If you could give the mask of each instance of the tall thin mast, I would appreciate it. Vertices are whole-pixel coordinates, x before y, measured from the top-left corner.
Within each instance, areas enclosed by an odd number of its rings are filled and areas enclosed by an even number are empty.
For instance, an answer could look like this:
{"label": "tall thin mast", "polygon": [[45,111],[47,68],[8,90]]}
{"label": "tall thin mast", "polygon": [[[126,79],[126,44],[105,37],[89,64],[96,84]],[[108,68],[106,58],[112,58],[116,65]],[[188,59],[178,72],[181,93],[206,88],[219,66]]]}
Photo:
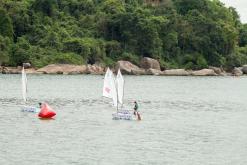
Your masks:
{"label": "tall thin mast", "polygon": [[124,99],[124,91],[125,81],[123,81],[123,90],[122,103],[122,107],[123,109]]}
{"label": "tall thin mast", "polygon": [[118,111],[118,86],[117,79],[115,79],[115,84],[117,97],[117,113]]}

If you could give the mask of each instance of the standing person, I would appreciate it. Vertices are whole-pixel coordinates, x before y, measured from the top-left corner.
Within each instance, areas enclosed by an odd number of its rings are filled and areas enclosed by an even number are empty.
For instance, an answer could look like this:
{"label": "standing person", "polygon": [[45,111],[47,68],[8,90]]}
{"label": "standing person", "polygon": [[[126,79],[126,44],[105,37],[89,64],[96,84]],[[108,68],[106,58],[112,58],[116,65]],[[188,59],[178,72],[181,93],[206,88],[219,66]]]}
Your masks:
{"label": "standing person", "polygon": [[139,109],[137,102],[135,100],[134,103],[135,104],[134,107],[134,115],[137,116],[137,120],[141,120],[141,116],[139,112],[138,111],[138,107]]}
{"label": "standing person", "polygon": [[134,101],[134,105],[135,103],[134,108],[134,115],[137,115],[138,109],[138,105],[136,101]]}
{"label": "standing person", "polygon": [[39,103],[39,108],[43,107],[42,106],[42,103],[39,102],[38,105]]}

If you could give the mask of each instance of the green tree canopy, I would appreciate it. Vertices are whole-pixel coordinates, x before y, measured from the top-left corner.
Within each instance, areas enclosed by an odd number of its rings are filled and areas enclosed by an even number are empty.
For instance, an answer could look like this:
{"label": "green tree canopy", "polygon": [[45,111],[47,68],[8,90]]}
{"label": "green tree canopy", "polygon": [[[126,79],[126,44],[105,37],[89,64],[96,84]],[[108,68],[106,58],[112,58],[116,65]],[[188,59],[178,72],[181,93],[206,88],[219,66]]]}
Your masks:
{"label": "green tree canopy", "polygon": [[247,53],[246,49],[247,41],[247,25],[241,23],[239,16],[236,10],[232,7],[227,8],[223,3],[218,0],[165,0],[161,1],[139,0],[127,0],[123,1],[119,0],[2,0],[0,4],[0,39],[1,43],[0,56],[0,61],[7,65],[16,66],[26,62],[31,62],[34,66],[39,67],[53,63],[73,63],[77,64],[88,63],[92,64],[99,63],[112,66],[118,60],[128,60],[138,65],[140,60],[144,56],[152,57],[159,60],[162,68],[180,68],[198,69],[210,66],[218,66],[230,68],[247,63]]}

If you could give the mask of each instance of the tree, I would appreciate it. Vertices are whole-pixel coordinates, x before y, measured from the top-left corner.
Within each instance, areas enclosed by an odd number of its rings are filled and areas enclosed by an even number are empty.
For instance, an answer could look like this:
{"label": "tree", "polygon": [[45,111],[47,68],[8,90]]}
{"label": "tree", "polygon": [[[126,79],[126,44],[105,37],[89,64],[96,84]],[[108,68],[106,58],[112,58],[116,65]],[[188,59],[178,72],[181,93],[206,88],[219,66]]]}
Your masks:
{"label": "tree", "polygon": [[242,47],[246,46],[247,44],[247,24],[245,24],[240,28],[239,41],[239,46]]}
{"label": "tree", "polygon": [[44,14],[49,16],[53,16],[55,13],[58,6],[57,0],[35,0],[32,6],[32,8],[36,11],[38,11]]}
{"label": "tree", "polygon": [[13,37],[13,27],[12,22],[10,18],[5,10],[0,8],[0,35],[4,36],[5,37],[9,37],[11,40]]}
{"label": "tree", "polygon": [[9,38],[8,37],[4,37],[0,35],[0,66],[3,64],[8,62],[9,60],[9,56],[10,46],[11,44],[9,43],[11,43]]}
{"label": "tree", "polygon": [[207,11],[207,0],[174,0],[174,3],[176,8],[178,12],[179,13],[183,15],[184,15],[190,11],[191,10],[196,9],[202,11]]}
{"label": "tree", "polygon": [[17,39],[17,43],[13,46],[12,51],[10,58],[10,64],[15,65],[21,65],[26,62],[30,62],[30,55],[29,50],[31,46],[30,45],[30,44],[25,38],[21,37]]}
{"label": "tree", "polygon": [[109,14],[115,14],[124,12],[125,10],[124,6],[121,0],[106,0],[102,3],[102,7],[101,7],[103,11]]}

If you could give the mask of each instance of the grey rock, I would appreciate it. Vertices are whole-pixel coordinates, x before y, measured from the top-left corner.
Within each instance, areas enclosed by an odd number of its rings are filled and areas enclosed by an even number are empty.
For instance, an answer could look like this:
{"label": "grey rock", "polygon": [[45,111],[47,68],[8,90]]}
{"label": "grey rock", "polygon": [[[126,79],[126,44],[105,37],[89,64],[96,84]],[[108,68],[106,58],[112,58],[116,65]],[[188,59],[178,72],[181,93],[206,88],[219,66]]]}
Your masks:
{"label": "grey rock", "polygon": [[146,74],[153,75],[160,75],[163,73],[161,71],[156,69],[150,69],[152,68],[146,70]]}
{"label": "grey rock", "polygon": [[242,76],[243,74],[242,70],[238,68],[234,68],[232,71],[232,75],[235,76]]}
{"label": "grey rock", "polygon": [[23,63],[23,66],[25,69],[30,68],[32,67],[30,63]]}
{"label": "grey rock", "polygon": [[213,69],[201,69],[203,70],[193,71],[192,74],[194,76],[216,76],[217,75],[214,71]]}
{"label": "grey rock", "polygon": [[242,66],[242,70],[243,74],[247,74],[247,65],[243,65],[245,66]]}
{"label": "grey rock", "polygon": [[46,74],[70,74],[71,72],[74,73],[81,73],[79,74],[86,73],[87,71],[87,67],[84,65],[77,65],[61,64],[52,64],[48,65],[44,67],[37,70],[37,72],[43,73]]}
{"label": "grey rock", "polygon": [[158,61],[154,59],[148,57],[144,57],[141,61],[140,66],[141,64],[141,68],[143,68],[147,70],[148,69],[153,69],[160,70],[160,65]]}
{"label": "grey rock", "polygon": [[186,69],[172,69],[170,70],[166,70],[162,72],[162,75],[169,76],[188,76],[192,74],[190,72],[185,70]]}
{"label": "grey rock", "polygon": [[116,70],[120,69],[123,74],[129,74],[140,73],[142,72],[140,68],[137,66],[128,61],[118,61],[116,65],[115,70]]}

